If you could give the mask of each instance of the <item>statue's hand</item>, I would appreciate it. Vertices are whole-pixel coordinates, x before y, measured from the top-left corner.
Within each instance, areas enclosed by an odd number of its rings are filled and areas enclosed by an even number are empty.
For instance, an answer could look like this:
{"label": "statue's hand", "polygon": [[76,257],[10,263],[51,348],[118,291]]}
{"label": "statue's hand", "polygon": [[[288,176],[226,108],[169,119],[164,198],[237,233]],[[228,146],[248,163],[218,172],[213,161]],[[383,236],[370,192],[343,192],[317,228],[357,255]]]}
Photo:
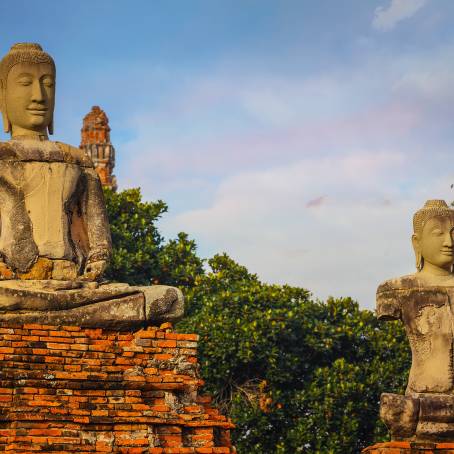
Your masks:
{"label": "statue's hand", "polygon": [[152,323],[161,323],[168,322],[175,323],[183,317],[184,313],[184,298],[182,293],[178,288],[161,285],[152,285],[154,286],[142,287],[135,287],[142,291],[145,297],[146,316],[146,320]]}
{"label": "statue's hand", "polygon": [[85,281],[96,281],[101,277],[105,270],[107,266],[107,261],[103,260],[99,260],[101,261],[88,262],[85,267],[84,273],[80,277],[79,279]]}

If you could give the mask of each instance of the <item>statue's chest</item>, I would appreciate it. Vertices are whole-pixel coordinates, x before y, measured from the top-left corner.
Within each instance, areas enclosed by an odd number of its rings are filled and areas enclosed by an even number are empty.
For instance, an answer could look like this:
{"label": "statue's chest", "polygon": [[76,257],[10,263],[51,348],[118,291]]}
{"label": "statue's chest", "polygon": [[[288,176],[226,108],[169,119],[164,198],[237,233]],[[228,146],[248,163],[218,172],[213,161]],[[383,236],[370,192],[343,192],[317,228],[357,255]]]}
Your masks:
{"label": "statue's chest", "polygon": [[454,335],[454,288],[450,287],[440,289],[433,289],[423,290],[419,289],[411,293],[405,300],[402,305],[402,318],[409,333],[419,337],[427,337],[452,339]]}
{"label": "statue's chest", "polygon": [[20,183],[27,207],[31,212],[40,209],[46,209],[47,212],[52,209],[67,203],[76,189],[81,173],[80,168],[76,165],[58,162],[49,163],[47,162],[23,162],[22,179]]}
{"label": "statue's chest", "polygon": [[33,200],[35,204],[40,199],[48,202],[52,201],[63,203],[72,195],[76,188],[82,173],[79,165],[62,162],[44,162],[30,161],[0,162],[0,196],[3,197],[18,195],[26,201]]}
{"label": "statue's chest", "polygon": [[402,317],[407,333],[412,352],[412,363],[407,392],[425,392],[452,393],[454,384],[453,359],[454,321],[453,313],[454,291],[453,287],[447,287],[418,288],[410,290],[401,295],[402,307]]}
{"label": "statue's chest", "polygon": [[[28,217],[32,230],[33,239],[38,249],[40,256],[62,259],[73,259],[73,254],[69,237],[69,219],[74,203],[77,199],[76,194],[82,172],[78,165],[62,162],[39,162],[35,161],[23,162],[3,163],[0,170],[0,197],[3,201],[2,210],[2,217],[14,218],[18,206],[23,206],[24,211],[23,215]],[[2,236],[7,239],[8,235],[6,225],[2,229]]]}

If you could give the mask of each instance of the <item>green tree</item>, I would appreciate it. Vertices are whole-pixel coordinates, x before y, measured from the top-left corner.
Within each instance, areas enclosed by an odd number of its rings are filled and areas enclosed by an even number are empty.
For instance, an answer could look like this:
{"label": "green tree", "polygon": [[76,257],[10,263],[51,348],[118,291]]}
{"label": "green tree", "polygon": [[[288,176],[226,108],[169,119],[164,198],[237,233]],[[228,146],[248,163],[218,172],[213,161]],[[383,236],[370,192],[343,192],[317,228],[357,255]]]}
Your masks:
{"label": "green tree", "polygon": [[402,391],[406,379],[409,361],[408,349],[403,330],[396,322],[379,326],[372,312],[359,309],[358,304],[348,298],[330,299],[325,303],[313,300],[306,289],[266,284],[225,255],[219,255],[208,261],[212,271],[198,278],[187,294],[190,315],[178,325],[180,330],[197,332],[201,335],[200,356],[203,376],[207,382],[207,388],[236,423],[235,441],[240,453],[285,453],[289,452],[356,453],[362,448],[386,435],[386,430],[378,420],[379,396],[384,391]]}
{"label": "green tree", "polygon": [[197,256],[196,251],[197,250],[195,241],[189,239],[187,233],[179,232],[177,239],[171,240],[161,248],[158,255],[159,269],[157,276],[160,283],[182,287],[192,287],[195,283],[197,277],[203,275],[203,260]]}
{"label": "green tree", "polygon": [[147,285],[151,282],[185,287],[193,284],[196,277],[203,272],[203,261],[196,255],[196,244],[184,233],[179,233],[177,238],[166,243],[154,223],[167,211],[167,206],[163,201],[151,202],[144,202],[139,189],[129,189],[118,193],[105,189],[108,218],[110,223],[113,247],[113,254],[111,263],[106,273],[106,278],[135,285]]}
{"label": "green tree", "polygon": [[180,331],[200,333],[199,356],[207,390],[214,395],[217,403],[237,423],[234,439],[240,454],[282,454],[290,452],[327,453],[357,453],[362,448],[387,436],[387,430],[378,419],[379,397],[382,392],[403,392],[410,364],[408,345],[401,325],[395,322],[379,324],[372,312],[360,309],[357,303],[348,298],[331,298],[324,302],[314,300],[309,291],[302,288],[267,284],[225,254],[217,255],[208,261],[209,270],[204,271],[203,260],[197,256],[196,243],[184,233],[166,243],[154,224],[168,209],[164,202],[143,202],[138,188],[116,193],[105,191],[113,242],[113,262],[107,273],[110,279],[135,284],[159,283],[184,287],[186,298],[186,317],[176,326]]}

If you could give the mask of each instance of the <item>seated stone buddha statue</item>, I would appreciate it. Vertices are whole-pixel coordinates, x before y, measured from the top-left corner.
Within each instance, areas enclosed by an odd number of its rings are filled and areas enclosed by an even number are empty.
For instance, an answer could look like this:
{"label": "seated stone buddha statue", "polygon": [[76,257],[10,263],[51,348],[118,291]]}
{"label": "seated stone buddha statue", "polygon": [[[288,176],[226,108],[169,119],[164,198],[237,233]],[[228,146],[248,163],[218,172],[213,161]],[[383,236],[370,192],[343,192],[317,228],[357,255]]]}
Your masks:
{"label": "seated stone buddha statue", "polygon": [[376,312],[379,319],[390,320],[399,319],[404,323],[412,354],[412,364],[405,396],[394,394],[382,394],[380,414],[391,432],[393,439],[422,441],[454,439],[454,354],[453,350],[454,332],[454,276],[453,272],[454,256],[454,212],[443,200],[430,200],[414,215],[412,240],[416,258],[417,273],[385,281],[378,287]]}
{"label": "seated stone buddha statue", "polygon": [[183,297],[178,289],[166,286],[132,287],[126,284],[104,283],[101,279],[112,252],[110,233],[102,187],[91,160],[82,150],[63,143],[50,141],[47,134],[53,134],[53,118],[55,94],[56,72],[54,61],[38,44],[21,43],[13,46],[0,63],[0,107],[5,132],[11,134],[11,140],[0,143],[0,320],[21,323],[41,323],[127,329],[150,324],[177,320],[183,315]]}

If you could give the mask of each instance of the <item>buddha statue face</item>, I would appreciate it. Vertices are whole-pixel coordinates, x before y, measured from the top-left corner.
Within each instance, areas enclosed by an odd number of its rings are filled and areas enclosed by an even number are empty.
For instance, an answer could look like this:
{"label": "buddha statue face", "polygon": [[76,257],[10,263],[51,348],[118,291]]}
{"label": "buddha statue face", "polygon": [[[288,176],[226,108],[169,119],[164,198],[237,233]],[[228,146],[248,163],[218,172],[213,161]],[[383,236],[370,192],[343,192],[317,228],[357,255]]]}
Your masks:
{"label": "buddha statue face", "polygon": [[55,64],[51,56],[42,50],[40,45],[32,43],[19,43],[14,45],[0,62],[0,109],[2,113],[5,132],[10,132],[13,138],[17,136],[34,136],[47,137],[47,131],[53,134],[53,115],[55,99]]}
{"label": "buddha statue face", "polygon": [[48,63],[33,63],[25,62],[14,65],[9,72],[7,79],[5,94],[5,100],[6,114],[11,125],[12,136],[32,134],[47,135],[47,129],[52,122],[55,97],[55,75],[52,66]]}
{"label": "buddha statue face", "polygon": [[415,252],[418,271],[422,271],[429,274],[444,274],[452,272],[454,261],[454,210],[451,210],[444,201],[433,200],[426,202],[425,206],[414,215],[414,233],[412,237],[412,241]]}
{"label": "buddha statue face", "polygon": [[420,253],[425,265],[431,265],[436,268],[450,272],[454,261],[454,243],[453,239],[454,233],[454,223],[451,217],[439,217],[438,216],[430,219],[426,222],[420,235],[415,235],[416,237],[414,241]]}

